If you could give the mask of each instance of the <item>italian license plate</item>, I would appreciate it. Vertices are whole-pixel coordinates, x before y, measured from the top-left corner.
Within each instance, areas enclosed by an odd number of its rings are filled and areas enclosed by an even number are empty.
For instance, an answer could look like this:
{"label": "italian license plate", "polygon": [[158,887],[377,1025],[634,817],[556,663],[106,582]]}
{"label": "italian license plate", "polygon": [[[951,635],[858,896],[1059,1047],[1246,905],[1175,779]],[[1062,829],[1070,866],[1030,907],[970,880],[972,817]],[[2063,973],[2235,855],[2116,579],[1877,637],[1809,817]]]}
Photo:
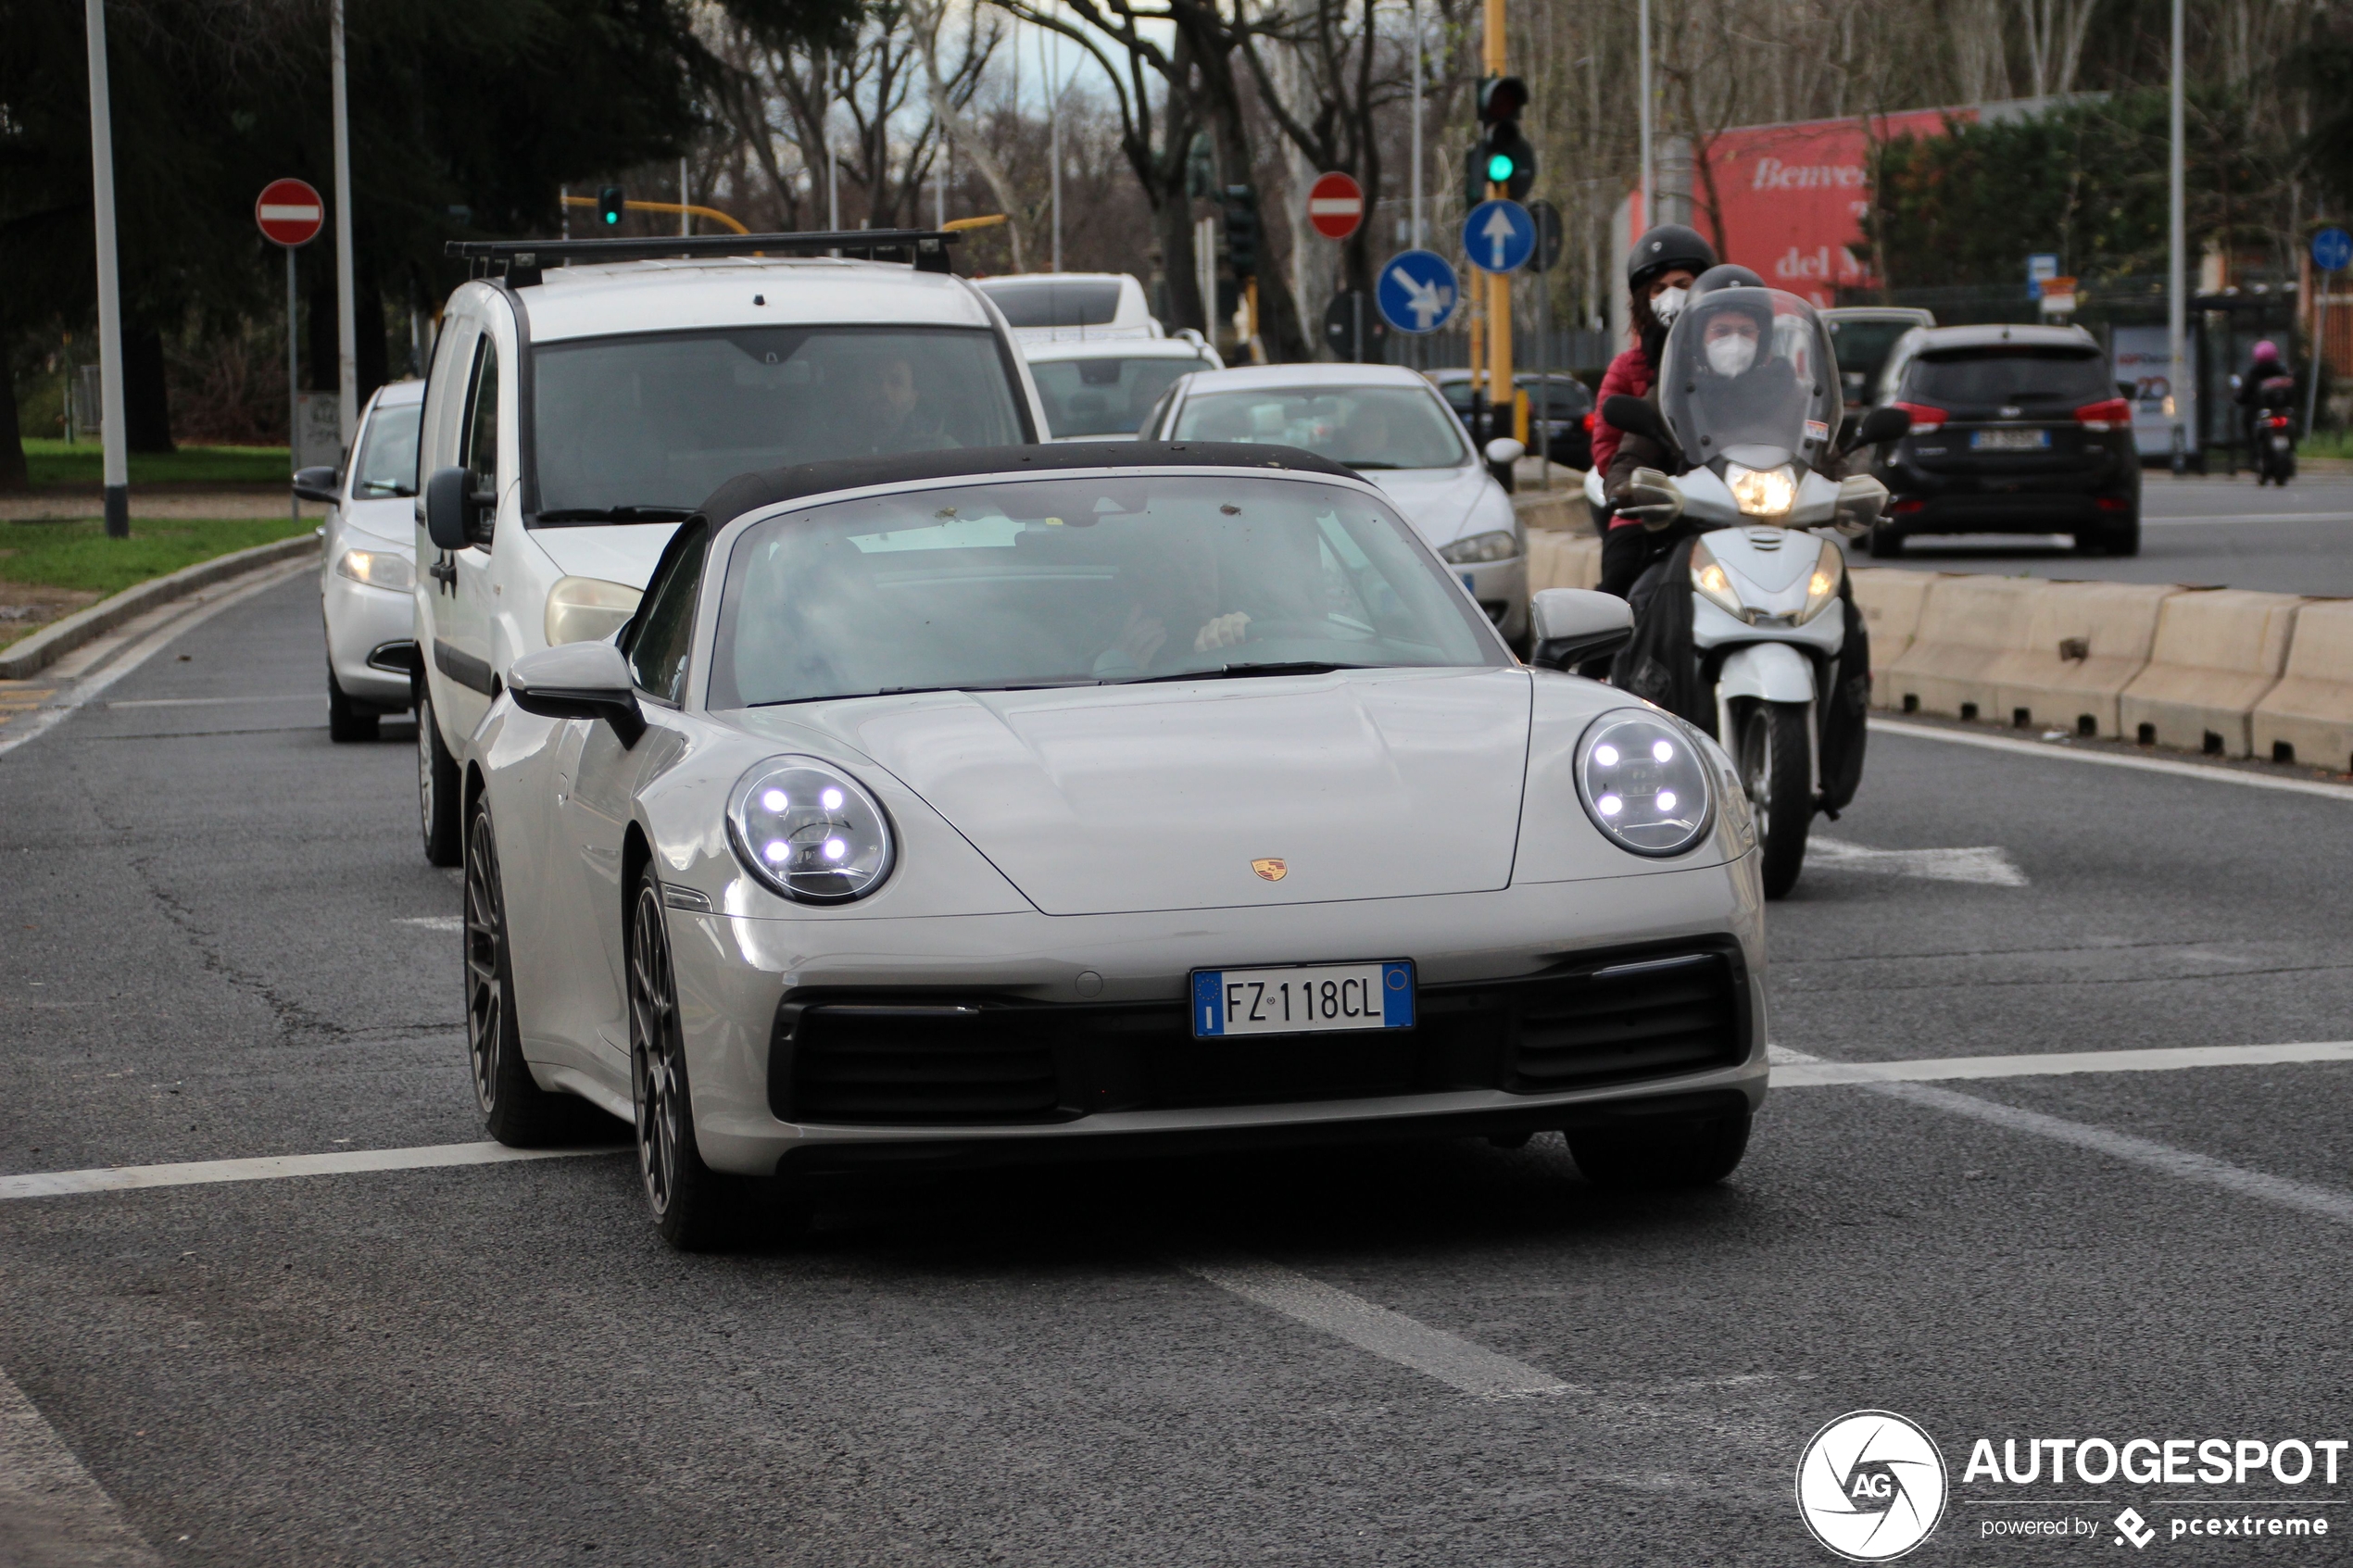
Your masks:
{"label": "italian license plate", "polygon": [[2046,449],[2049,445],[2049,432],[2043,429],[1996,429],[1973,432],[1971,437],[1972,449],[1994,451],[2016,451]]}
{"label": "italian license plate", "polygon": [[1413,966],[1409,960],[1194,972],[1192,975],[1192,1033],[1197,1039],[1239,1035],[1350,1032],[1412,1028],[1416,1013]]}

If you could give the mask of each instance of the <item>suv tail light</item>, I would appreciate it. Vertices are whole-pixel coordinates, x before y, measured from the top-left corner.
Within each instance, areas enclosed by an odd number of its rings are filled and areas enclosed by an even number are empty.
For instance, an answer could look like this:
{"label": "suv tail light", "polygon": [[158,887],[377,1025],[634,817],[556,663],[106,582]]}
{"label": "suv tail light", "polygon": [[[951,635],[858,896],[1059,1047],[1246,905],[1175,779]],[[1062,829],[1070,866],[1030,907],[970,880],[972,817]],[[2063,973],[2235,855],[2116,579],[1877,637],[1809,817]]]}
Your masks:
{"label": "suv tail light", "polygon": [[1935,407],[1898,400],[1892,405],[1905,411],[1912,420],[1908,433],[1916,435],[1935,433],[1950,416],[1947,411]]}
{"label": "suv tail light", "polygon": [[1596,414],[1589,412],[1582,416],[1582,427],[1589,433],[1593,430],[1596,420]]}
{"label": "suv tail light", "polygon": [[2080,407],[2074,410],[2074,419],[2088,430],[2098,432],[2129,427],[2133,417],[2132,405],[2127,399],[2117,397]]}

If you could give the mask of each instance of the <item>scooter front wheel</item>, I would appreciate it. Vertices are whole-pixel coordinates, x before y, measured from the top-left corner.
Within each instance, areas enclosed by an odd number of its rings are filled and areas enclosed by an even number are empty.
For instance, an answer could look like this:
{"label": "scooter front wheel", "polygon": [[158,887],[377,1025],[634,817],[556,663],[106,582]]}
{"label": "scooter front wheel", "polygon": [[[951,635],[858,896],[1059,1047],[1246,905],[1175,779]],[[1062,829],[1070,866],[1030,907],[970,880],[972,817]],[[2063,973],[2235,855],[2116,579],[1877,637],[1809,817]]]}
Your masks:
{"label": "scooter front wheel", "polygon": [[1755,702],[1743,714],[1738,734],[1741,775],[1761,829],[1763,888],[1768,898],[1780,899],[1793,889],[1801,872],[1814,808],[1806,705]]}

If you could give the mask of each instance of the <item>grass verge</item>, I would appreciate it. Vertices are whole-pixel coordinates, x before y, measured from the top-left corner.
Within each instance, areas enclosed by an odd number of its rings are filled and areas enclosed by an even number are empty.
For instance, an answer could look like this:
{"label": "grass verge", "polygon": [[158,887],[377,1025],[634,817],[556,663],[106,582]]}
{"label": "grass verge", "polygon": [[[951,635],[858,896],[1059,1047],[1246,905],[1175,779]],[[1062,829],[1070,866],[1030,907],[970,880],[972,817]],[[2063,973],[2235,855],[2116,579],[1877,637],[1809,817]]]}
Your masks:
{"label": "grass verge", "polygon": [[315,524],[277,519],[132,521],[130,539],[109,540],[96,519],[68,521],[0,521],[0,599],[10,583],[91,593],[102,597],[195,563],[309,531]]}
{"label": "grass verge", "polygon": [[[128,460],[130,483],[134,486],[225,483],[283,485],[290,473],[287,447],[190,446],[167,454],[131,454]],[[34,486],[67,485],[95,487],[103,483],[102,449],[96,442],[68,443],[55,438],[26,438],[23,442],[31,482]]]}

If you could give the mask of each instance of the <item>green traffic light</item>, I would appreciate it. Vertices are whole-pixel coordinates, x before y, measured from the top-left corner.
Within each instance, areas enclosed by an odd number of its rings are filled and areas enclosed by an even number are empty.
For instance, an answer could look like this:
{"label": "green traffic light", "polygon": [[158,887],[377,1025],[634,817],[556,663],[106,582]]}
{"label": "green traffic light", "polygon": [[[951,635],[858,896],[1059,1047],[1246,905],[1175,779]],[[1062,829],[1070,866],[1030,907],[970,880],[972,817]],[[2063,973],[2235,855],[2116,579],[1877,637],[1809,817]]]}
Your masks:
{"label": "green traffic light", "polygon": [[1487,176],[1491,182],[1501,183],[1507,182],[1513,175],[1515,166],[1513,158],[1508,154],[1495,153],[1490,155],[1487,163]]}
{"label": "green traffic light", "polygon": [[616,211],[609,211],[604,214],[604,220],[609,226],[615,225],[620,221],[621,214]]}

